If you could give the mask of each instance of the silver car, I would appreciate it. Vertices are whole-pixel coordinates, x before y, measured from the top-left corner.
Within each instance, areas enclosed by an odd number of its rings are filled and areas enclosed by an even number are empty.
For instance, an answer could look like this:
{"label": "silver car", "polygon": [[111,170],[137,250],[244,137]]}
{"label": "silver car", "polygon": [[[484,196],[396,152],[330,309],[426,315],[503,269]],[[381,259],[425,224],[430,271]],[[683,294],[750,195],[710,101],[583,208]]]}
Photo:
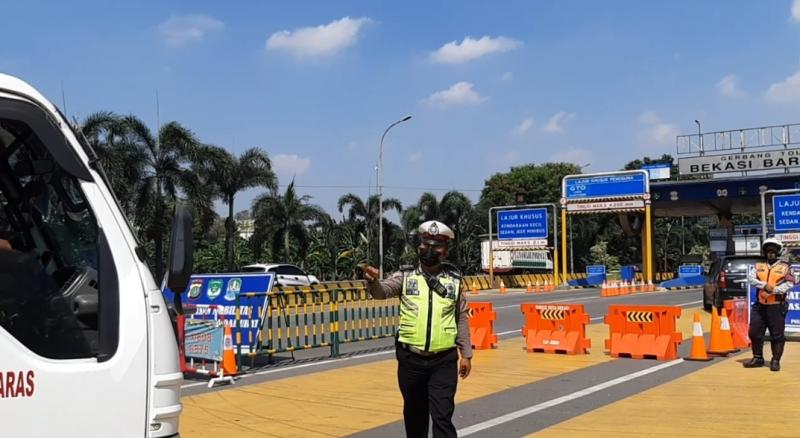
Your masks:
{"label": "silver car", "polygon": [[298,267],[291,264],[251,264],[243,267],[241,271],[244,272],[272,273],[275,277],[274,284],[282,286],[304,286],[318,284],[319,280],[313,275],[308,274]]}

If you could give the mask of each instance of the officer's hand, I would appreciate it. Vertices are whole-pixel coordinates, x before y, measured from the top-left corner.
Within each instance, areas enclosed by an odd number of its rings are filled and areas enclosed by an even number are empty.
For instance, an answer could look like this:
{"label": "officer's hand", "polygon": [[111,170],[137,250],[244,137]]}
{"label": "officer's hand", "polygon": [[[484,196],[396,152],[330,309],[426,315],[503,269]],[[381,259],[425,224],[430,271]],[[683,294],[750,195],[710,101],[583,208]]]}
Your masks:
{"label": "officer's hand", "polygon": [[365,263],[357,265],[362,271],[366,280],[369,282],[375,281],[378,277],[379,273],[377,269]]}
{"label": "officer's hand", "polygon": [[0,239],[0,250],[6,251],[10,251],[14,249],[13,248],[8,240],[2,239]]}
{"label": "officer's hand", "polygon": [[471,359],[469,358],[461,358],[459,369],[459,375],[462,379],[466,379],[470,373],[471,369]]}

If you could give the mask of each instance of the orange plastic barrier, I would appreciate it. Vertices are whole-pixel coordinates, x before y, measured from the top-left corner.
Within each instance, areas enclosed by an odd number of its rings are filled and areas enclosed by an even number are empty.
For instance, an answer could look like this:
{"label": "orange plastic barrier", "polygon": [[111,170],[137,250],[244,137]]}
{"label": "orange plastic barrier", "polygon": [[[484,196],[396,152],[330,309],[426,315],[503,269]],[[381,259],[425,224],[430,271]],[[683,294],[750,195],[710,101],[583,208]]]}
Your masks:
{"label": "orange plastic barrier", "polygon": [[474,349],[490,349],[496,346],[498,341],[496,333],[494,331],[494,322],[496,319],[496,312],[492,311],[492,302],[468,302],[468,308],[469,316],[468,323],[470,331],[471,344]]}
{"label": "orange plastic barrier", "polygon": [[733,339],[733,347],[739,349],[749,347],[751,344],[748,333],[749,332],[748,311],[747,307],[748,303],[746,299],[724,300],[724,307],[728,314],[728,317],[731,328],[731,332]]}
{"label": "orange plastic barrier", "polygon": [[671,360],[677,357],[678,346],[682,341],[682,334],[676,331],[676,320],[681,314],[681,308],[673,306],[637,305],[611,305],[605,318],[605,322],[609,327],[609,337],[605,342],[605,347],[609,350],[612,357],[628,357],[636,359],[654,358],[660,360]]}
{"label": "orange plastic barrier", "polygon": [[590,320],[582,304],[558,304],[524,303],[519,306],[525,318],[525,325],[522,329],[523,335],[526,339],[526,351],[531,352],[538,352],[568,354],[586,354],[591,345],[591,340],[586,337],[585,329]]}

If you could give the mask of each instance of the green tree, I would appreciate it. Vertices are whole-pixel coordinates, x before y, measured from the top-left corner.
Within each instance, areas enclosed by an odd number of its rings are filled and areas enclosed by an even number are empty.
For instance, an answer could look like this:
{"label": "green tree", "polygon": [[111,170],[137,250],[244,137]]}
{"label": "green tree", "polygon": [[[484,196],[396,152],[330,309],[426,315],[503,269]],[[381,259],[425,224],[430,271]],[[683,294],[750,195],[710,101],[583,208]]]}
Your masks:
{"label": "green tree", "polygon": [[228,215],[225,222],[225,252],[224,256],[229,272],[234,270],[236,227],[234,212],[235,197],[240,192],[250,188],[263,187],[273,191],[276,187],[276,177],[272,170],[271,163],[267,153],[258,148],[250,148],[237,157],[226,150],[215,146],[208,146],[203,149],[208,158],[203,166],[204,177],[210,182],[216,194],[228,208]]}
{"label": "green tree", "polygon": [[[369,240],[369,245],[367,257],[372,263],[376,263],[378,259],[379,213],[379,195],[372,195],[365,201],[353,193],[348,193],[338,199],[338,212],[343,212],[347,209],[346,221],[352,224],[352,229],[357,239],[360,232]],[[384,198],[382,203],[384,214],[383,220],[384,236],[384,248],[391,248],[391,235],[389,231],[393,225],[386,217],[386,212],[393,210],[402,215],[403,210],[401,202],[394,198]]]}
{"label": "green tree", "polygon": [[297,246],[297,257],[301,260],[306,256],[309,244],[309,233],[307,227],[307,222],[319,221],[327,215],[319,206],[307,204],[311,197],[307,195],[298,196],[294,187],[294,180],[288,186],[284,194],[280,194],[275,190],[260,196],[254,201],[252,210],[255,221],[255,231],[251,240],[257,257],[261,255],[265,243],[271,242],[272,256],[277,257],[282,251],[285,262],[289,263],[292,259],[290,255],[290,242],[294,242]]}

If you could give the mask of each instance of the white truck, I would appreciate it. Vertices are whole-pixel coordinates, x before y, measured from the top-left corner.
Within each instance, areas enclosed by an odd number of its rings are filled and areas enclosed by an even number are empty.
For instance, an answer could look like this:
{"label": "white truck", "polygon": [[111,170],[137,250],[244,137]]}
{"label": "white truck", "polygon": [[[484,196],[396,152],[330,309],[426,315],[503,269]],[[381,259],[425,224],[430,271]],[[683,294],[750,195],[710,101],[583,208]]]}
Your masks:
{"label": "white truck", "polygon": [[[148,269],[142,249],[110,189],[96,155],[80,133],[76,133],[56,107],[25,82],[0,73],[0,421],[3,437],[178,437],[181,375],[175,334],[161,290]],[[173,227],[165,286],[183,292],[192,270],[191,217],[179,207]]]}

